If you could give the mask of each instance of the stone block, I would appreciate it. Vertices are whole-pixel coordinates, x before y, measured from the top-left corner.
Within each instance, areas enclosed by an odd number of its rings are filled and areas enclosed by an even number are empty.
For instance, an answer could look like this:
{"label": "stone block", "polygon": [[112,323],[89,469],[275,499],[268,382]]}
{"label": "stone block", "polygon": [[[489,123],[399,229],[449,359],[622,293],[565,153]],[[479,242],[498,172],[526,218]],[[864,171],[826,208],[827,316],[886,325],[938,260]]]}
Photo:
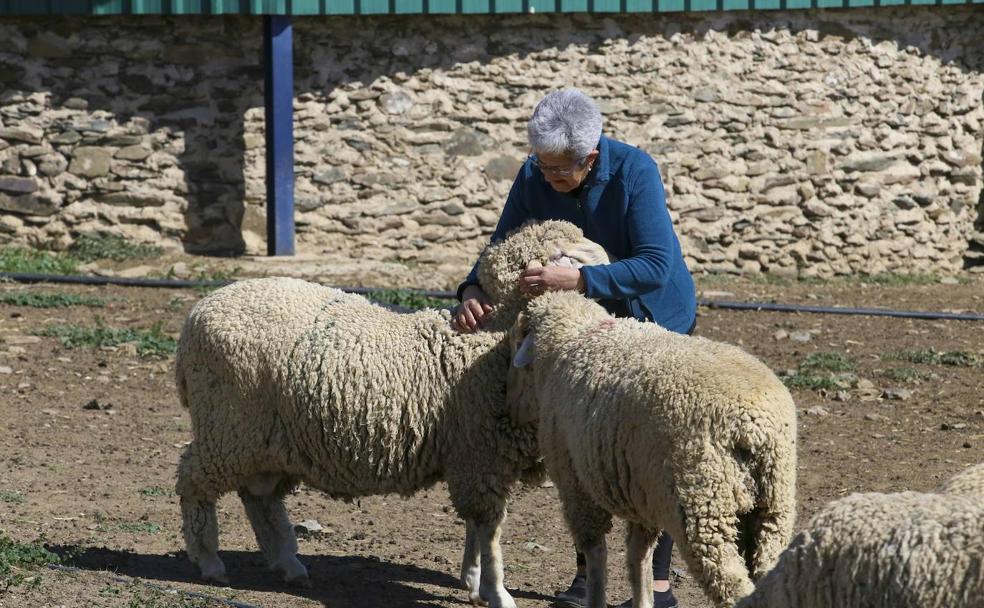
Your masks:
{"label": "stone block", "polygon": [[39,189],[36,180],[30,178],[5,175],[0,175],[0,191],[15,194],[26,194],[35,192]]}
{"label": "stone block", "polygon": [[27,216],[51,216],[58,210],[59,206],[58,202],[51,197],[38,195],[37,193],[24,194],[17,196],[11,196],[4,193],[0,192],[0,210]]}
{"label": "stone block", "polygon": [[112,154],[110,150],[100,147],[80,146],[73,151],[68,171],[78,176],[90,178],[104,176],[109,173]]}

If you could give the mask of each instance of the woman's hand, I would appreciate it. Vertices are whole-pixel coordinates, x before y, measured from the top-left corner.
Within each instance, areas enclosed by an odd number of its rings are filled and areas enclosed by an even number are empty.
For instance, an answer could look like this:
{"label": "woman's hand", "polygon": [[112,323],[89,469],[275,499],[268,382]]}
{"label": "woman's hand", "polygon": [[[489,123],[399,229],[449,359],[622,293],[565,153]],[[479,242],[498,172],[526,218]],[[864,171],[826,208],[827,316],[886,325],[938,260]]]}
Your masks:
{"label": "woman's hand", "polygon": [[563,267],[548,266],[544,267],[529,268],[522,272],[519,281],[519,292],[528,298],[534,297],[548,291],[554,291],[575,290],[584,293],[584,283],[579,269]]}
{"label": "woman's hand", "polygon": [[472,333],[479,328],[485,316],[492,312],[493,308],[487,294],[477,285],[469,285],[462,291],[462,302],[453,309],[451,324],[455,330],[465,333]]}

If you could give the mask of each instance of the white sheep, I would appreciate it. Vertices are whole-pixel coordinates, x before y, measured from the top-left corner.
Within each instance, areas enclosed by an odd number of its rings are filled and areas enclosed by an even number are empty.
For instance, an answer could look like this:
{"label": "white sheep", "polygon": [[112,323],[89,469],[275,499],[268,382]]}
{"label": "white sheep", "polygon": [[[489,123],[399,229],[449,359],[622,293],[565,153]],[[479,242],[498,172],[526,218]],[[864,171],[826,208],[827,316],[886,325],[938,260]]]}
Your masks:
{"label": "white sheep", "polygon": [[[193,440],[181,456],[177,483],[188,555],[207,580],[227,581],[225,567],[219,557],[215,500],[226,492],[238,491],[268,565],[294,584],[309,584],[306,569],[296,557],[297,545],[282,497],[300,481],[341,499],[388,493],[408,495],[445,479],[454,505],[467,524],[462,579],[472,601],[510,608],[516,605],[503,586],[499,534],[509,488],[522,475],[542,470],[533,429],[515,426],[507,416],[504,395],[510,353],[504,330],[461,335],[450,328],[448,312],[431,310],[401,315],[370,303],[364,298],[296,279],[276,278],[241,281],[216,291],[195,305],[184,325],[178,347],[176,378],[181,401],[191,414]],[[548,222],[523,228],[482,254],[480,280],[498,306],[489,323],[492,329],[509,327],[522,305],[515,281],[529,261],[557,259],[560,247],[591,248],[578,229],[568,223]]]}
{"label": "white sheep", "polygon": [[507,397],[516,420],[537,420],[541,453],[562,500],[565,519],[587,562],[588,607],[605,607],[606,536],[613,514],[628,521],[627,563],[635,608],[652,607],[651,577],[648,568],[658,531],[665,530],[675,539],[693,573],[717,606],[728,606],[752,590],[752,580],[766,572],[790,538],[795,514],[796,434],[795,406],[787,389],[765,365],[737,347],[674,333],[654,324],[610,317],[600,305],[572,291],[546,294],[534,299],[509,335],[515,361],[507,385]]}
{"label": "white sheep", "polygon": [[902,492],[898,493],[859,493],[832,502],[811,518],[806,530],[798,534],[780,558],[775,568],[758,582],[754,592],[737,605],[741,608],[984,608],[984,464],[979,464],[956,476],[935,493]]}

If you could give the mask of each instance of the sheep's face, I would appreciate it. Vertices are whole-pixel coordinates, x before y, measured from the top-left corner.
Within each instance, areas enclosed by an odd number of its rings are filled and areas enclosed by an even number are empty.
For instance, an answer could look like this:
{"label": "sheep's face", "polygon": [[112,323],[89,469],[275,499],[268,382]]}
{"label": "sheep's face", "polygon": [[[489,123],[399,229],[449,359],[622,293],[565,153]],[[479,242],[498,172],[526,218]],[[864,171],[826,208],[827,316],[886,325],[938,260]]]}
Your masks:
{"label": "sheep's face", "polygon": [[506,390],[506,400],[510,417],[516,425],[523,425],[537,422],[539,409],[535,395],[534,378],[532,362],[534,353],[534,345],[533,334],[529,329],[526,316],[521,313],[509,331],[508,336],[510,346],[511,362],[507,375]]}
{"label": "sheep's face", "polygon": [[479,280],[484,290],[495,305],[519,303],[523,299],[518,290],[518,283],[521,272],[533,263],[548,266],[564,266],[577,267],[585,265],[604,264],[609,262],[609,256],[601,246],[585,238],[577,227],[567,222],[557,221],[547,221],[525,225],[509,234],[504,241],[489,246],[479,260]]}

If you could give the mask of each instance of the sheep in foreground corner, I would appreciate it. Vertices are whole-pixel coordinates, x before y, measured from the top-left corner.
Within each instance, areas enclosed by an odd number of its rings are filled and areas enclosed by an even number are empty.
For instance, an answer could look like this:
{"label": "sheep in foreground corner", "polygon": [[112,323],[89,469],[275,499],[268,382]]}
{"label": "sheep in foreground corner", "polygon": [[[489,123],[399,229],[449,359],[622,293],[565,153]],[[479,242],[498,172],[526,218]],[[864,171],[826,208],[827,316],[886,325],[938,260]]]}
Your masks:
{"label": "sheep in foreground corner", "polygon": [[293,583],[309,585],[306,568],[296,559],[297,543],[282,499],[299,480],[341,499],[388,493],[408,494],[447,480],[452,502],[467,524],[462,579],[473,602],[488,602],[494,607],[515,605],[502,583],[499,531],[510,486],[522,475],[541,469],[533,430],[512,424],[507,414],[504,395],[510,352],[505,332],[524,303],[516,288],[519,274],[532,259],[547,264],[562,250],[605,252],[569,223],[547,222],[526,226],[483,253],[480,278],[497,305],[491,332],[460,334],[450,329],[448,312],[431,310],[402,315],[379,307],[358,296],[295,279],[279,278],[242,281],[218,290],[197,303],[184,324],[178,348],[176,377],[181,402],[190,411],[194,439],[181,456],[176,491],[180,495],[186,551],[206,579],[227,581],[225,566],[219,557],[215,499],[231,490],[239,493],[267,564]]}
{"label": "sheep in foreground corner", "polygon": [[780,557],[776,567],[759,581],[753,594],[739,603],[738,608],[984,608],[984,464],[979,464],[954,477],[937,493],[900,492],[854,494],[830,503],[812,518],[805,531],[801,532]]}
{"label": "sheep in foreground corner", "polygon": [[795,516],[796,432],[795,408],[788,390],[765,365],[737,347],[674,333],[653,324],[611,317],[601,306],[574,292],[547,293],[532,301],[509,335],[514,358],[507,385],[507,398],[516,420],[536,420],[541,451],[548,471],[560,493],[566,522],[587,561],[588,607],[605,607],[606,538],[613,514],[628,521],[626,556],[634,608],[652,608],[652,588],[648,568],[658,531],[665,530],[676,539],[688,565],[717,606],[728,606],[752,590],[752,580],[766,573],[790,538]]}

